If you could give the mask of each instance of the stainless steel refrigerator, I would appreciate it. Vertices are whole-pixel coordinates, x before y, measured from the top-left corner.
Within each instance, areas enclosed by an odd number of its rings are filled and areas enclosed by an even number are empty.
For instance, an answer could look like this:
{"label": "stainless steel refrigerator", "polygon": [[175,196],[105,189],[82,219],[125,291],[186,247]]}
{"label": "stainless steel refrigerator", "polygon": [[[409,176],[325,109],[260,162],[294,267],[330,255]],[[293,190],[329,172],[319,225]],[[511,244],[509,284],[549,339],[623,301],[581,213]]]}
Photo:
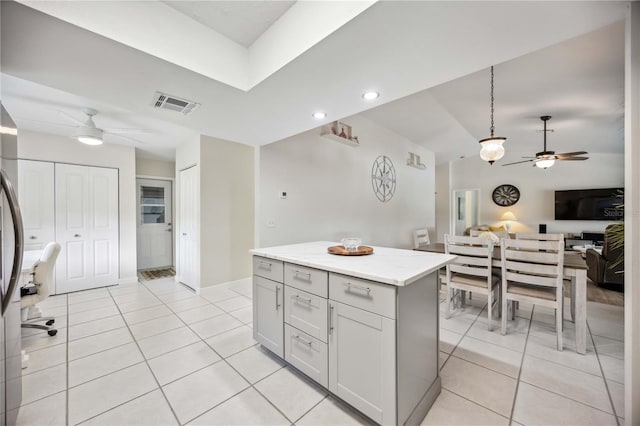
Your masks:
{"label": "stainless steel refrigerator", "polygon": [[21,328],[19,279],[21,270],[23,247],[23,225],[17,198],[17,143],[16,126],[0,101],[1,116],[0,127],[0,180],[1,184],[0,195],[0,304],[1,308],[0,329],[0,426],[11,426],[15,425],[22,398],[21,353]]}

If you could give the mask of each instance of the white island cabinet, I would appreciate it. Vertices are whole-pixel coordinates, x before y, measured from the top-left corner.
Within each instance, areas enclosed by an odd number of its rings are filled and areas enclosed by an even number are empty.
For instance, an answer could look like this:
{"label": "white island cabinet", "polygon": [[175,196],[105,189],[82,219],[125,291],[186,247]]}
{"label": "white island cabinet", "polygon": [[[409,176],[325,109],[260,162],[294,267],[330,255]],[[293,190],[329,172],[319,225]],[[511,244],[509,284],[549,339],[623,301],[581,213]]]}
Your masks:
{"label": "white island cabinet", "polygon": [[253,250],[254,338],[288,363],[377,423],[387,425],[419,424],[440,392],[438,333],[439,305],[437,270],[452,260],[455,256],[380,247],[374,247],[374,253],[367,256],[338,256],[327,253],[327,248],[337,243],[321,241]]}

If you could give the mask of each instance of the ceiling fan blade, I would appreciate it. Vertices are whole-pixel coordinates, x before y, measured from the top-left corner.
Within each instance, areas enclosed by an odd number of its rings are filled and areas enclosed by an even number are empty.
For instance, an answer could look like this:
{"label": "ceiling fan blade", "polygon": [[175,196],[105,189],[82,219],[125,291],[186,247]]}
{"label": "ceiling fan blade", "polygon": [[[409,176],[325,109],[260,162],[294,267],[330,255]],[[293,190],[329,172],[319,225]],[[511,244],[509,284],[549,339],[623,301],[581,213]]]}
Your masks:
{"label": "ceiling fan blade", "polygon": [[57,123],[45,121],[38,120],[34,120],[29,118],[26,118],[16,117],[16,120],[21,121],[26,121],[39,124],[56,126],[63,127],[69,127],[73,128],[77,127],[76,125],[66,124]]}
{"label": "ceiling fan blade", "polygon": [[84,120],[77,119],[77,118],[67,112],[63,110],[56,109],[56,111],[68,118],[70,120],[78,124],[79,125],[85,125],[86,119]]}
{"label": "ceiling fan blade", "polygon": [[558,161],[581,161],[589,159],[589,157],[568,157],[564,158],[557,158]]}
{"label": "ceiling fan blade", "polygon": [[148,145],[148,143],[122,135],[122,134],[113,133],[109,131],[110,132],[105,132],[105,133],[114,137],[119,138],[132,142],[136,144],[143,145]]}
{"label": "ceiling fan blade", "polygon": [[156,133],[153,131],[144,129],[128,128],[110,128],[108,129],[103,129],[108,133],[110,133],[115,135],[128,134],[151,134]]}
{"label": "ceiling fan blade", "polygon": [[588,152],[584,151],[579,151],[575,152],[563,153],[556,154],[556,156],[561,157],[568,156],[572,156],[588,154]]}
{"label": "ceiling fan blade", "polygon": [[530,162],[535,161],[533,160],[526,160],[522,161],[515,162],[504,164],[501,166],[506,166],[518,164]]}

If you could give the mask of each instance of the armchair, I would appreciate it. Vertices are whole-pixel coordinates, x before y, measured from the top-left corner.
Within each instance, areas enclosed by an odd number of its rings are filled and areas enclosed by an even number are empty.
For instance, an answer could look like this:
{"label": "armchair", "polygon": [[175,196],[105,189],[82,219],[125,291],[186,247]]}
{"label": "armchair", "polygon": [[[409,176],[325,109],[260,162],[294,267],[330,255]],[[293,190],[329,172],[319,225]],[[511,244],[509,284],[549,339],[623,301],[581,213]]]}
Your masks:
{"label": "armchair", "polygon": [[623,247],[613,249],[608,236],[612,224],[605,229],[604,238],[604,243],[601,254],[597,251],[593,249],[587,249],[586,254],[586,261],[588,269],[587,273],[587,277],[599,286],[610,289],[620,291],[624,291],[624,274],[619,272],[624,270],[624,265],[620,264],[613,268],[611,267],[624,249]]}
{"label": "armchair", "polygon": [[[61,248],[60,244],[56,242],[50,242],[44,249],[40,258],[35,267],[33,282],[37,290],[36,294],[21,297],[22,325],[23,328],[36,328],[46,330],[50,336],[56,335],[57,331],[54,327],[55,318],[51,317],[43,317],[36,305],[38,303],[46,299],[50,293],[50,287],[53,281],[53,269]],[[45,321],[45,325],[36,323]]]}

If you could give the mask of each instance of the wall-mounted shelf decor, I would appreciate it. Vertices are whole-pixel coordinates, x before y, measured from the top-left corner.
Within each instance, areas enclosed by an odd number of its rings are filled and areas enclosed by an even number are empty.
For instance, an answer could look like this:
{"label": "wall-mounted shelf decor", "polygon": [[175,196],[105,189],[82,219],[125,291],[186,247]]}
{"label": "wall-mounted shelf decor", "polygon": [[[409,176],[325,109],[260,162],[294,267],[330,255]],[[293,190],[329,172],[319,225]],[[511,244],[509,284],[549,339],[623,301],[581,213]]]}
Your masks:
{"label": "wall-mounted shelf decor", "polygon": [[352,135],[352,130],[351,126],[339,121],[335,121],[322,127],[321,136],[324,138],[341,143],[352,146],[359,146],[359,141],[357,137]]}
{"label": "wall-mounted shelf decor", "polygon": [[426,165],[425,164],[421,162],[420,156],[414,153],[410,152],[409,153],[409,159],[407,159],[407,163],[406,163],[408,166],[416,168],[422,170],[426,169]]}

